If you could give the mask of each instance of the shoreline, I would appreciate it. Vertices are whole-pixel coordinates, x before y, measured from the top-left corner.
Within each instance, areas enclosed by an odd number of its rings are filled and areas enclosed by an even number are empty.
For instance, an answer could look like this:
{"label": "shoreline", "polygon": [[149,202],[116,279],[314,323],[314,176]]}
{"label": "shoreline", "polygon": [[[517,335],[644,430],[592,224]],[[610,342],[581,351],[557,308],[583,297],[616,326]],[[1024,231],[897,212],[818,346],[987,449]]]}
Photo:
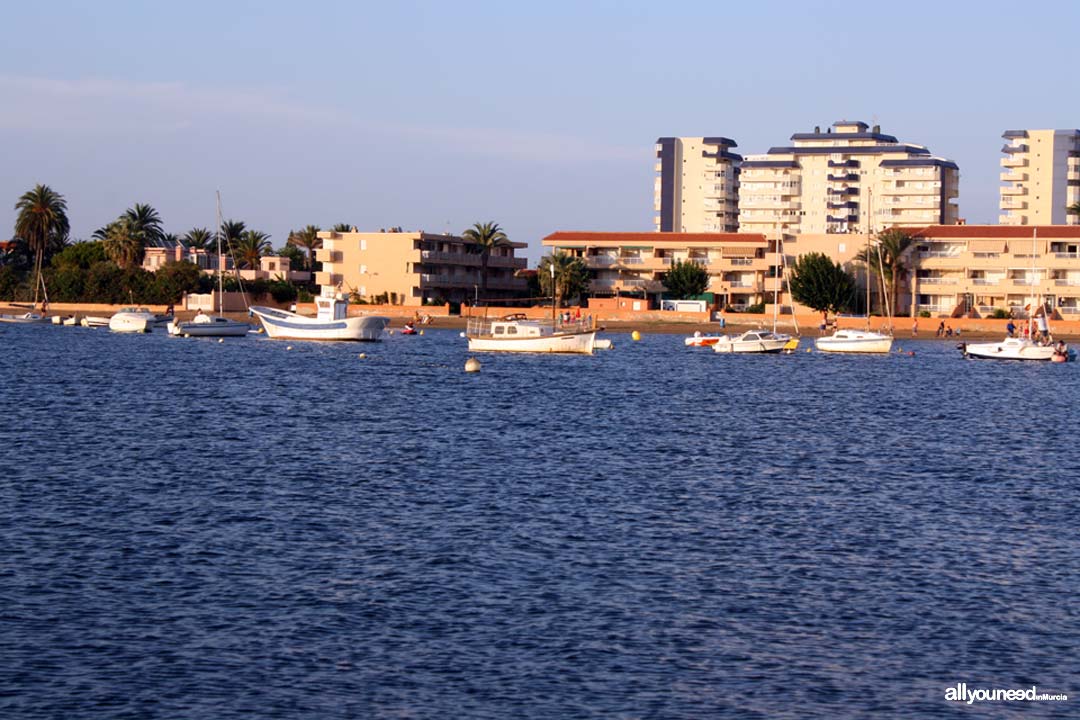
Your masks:
{"label": "shoreline", "polygon": [[[737,315],[727,314],[723,328],[715,321],[636,319],[610,319],[598,317],[598,327],[605,332],[675,335],[692,336],[696,331],[706,335],[737,334],[748,330],[771,329],[773,323],[757,318],[740,323]],[[913,334],[907,329],[897,327],[894,335],[897,340],[936,340],[948,342],[1002,340],[1005,336],[1004,330],[988,328],[958,328],[958,332],[951,336],[939,337],[932,330],[920,328],[920,332]],[[62,316],[111,315],[117,308],[103,306],[66,304],[50,308],[47,317]],[[430,324],[417,327],[429,329],[465,330],[467,321],[467,316],[440,316],[432,316]],[[819,325],[800,325],[798,334],[790,320],[778,324],[778,331],[807,338],[814,338],[830,334],[819,329]],[[221,315],[233,320],[248,322],[254,327],[259,327],[259,321],[245,312],[222,312]],[[840,318],[841,329],[864,329],[866,319],[852,318]],[[1069,343],[1080,342],[1080,332],[1070,332],[1071,328],[1063,328],[1053,335]],[[23,305],[0,301],[0,313],[20,314],[28,310]],[[389,329],[400,329],[412,317],[391,315]],[[180,310],[175,312],[175,318],[189,321],[197,311]],[[941,319],[919,319],[929,325]],[[164,313],[165,307],[151,306],[152,310]],[[1023,326],[1023,321],[1015,321],[1018,326]],[[900,322],[910,320],[904,317]]]}

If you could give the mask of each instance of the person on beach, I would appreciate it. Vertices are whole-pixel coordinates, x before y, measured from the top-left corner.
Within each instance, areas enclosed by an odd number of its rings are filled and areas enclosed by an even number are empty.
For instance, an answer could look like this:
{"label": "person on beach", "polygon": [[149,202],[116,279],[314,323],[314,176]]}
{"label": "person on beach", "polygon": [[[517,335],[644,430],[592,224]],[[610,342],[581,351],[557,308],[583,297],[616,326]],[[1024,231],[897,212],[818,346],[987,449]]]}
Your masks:
{"label": "person on beach", "polygon": [[918,334],[918,318],[913,319],[911,333],[912,337],[916,337]]}
{"label": "person on beach", "polygon": [[941,321],[938,327],[936,334],[937,337],[944,337],[945,333],[945,322]]}

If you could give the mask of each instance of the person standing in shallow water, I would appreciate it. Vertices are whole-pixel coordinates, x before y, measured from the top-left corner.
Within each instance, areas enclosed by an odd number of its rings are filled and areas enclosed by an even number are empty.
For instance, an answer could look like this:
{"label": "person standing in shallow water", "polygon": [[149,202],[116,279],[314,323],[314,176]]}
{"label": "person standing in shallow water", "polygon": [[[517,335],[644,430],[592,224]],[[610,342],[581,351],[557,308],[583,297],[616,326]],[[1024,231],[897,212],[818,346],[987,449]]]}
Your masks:
{"label": "person standing in shallow water", "polygon": [[913,319],[911,333],[912,337],[916,337],[918,334],[918,318]]}

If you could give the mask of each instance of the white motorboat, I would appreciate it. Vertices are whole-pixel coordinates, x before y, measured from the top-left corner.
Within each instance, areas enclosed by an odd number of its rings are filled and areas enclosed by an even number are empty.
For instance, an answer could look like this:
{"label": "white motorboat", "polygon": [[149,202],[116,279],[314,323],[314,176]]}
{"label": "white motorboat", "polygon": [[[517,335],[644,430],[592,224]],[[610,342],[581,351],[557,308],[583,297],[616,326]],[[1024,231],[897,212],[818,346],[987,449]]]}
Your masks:
{"label": "white motorboat", "polygon": [[77,316],[73,315],[63,319],[62,324],[64,326],[76,326],[79,324]]}
{"label": "white motorboat", "polygon": [[841,353],[868,353],[873,354],[890,353],[893,342],[892,336],[866,330],[838,329],[832,335],[815,338],[815,346],[819,351]]}
{"label": "white motorboat", "polygon": [[204,314],[200,311],[191,321],[172,321],[167,325],[169,334],[179,336],[204,337],[235,337],[246,336],[251,329],[251,325],[247,322],[237,321],[221,316],[212,316]]}
{"label": "white motorboat", "polygon": [[110,318],[102,316],[85,316],[80,320],[80,325],[83,327],[93,328],[98,327],[108,327],[110,323]]}
{"label": "white motorboat", "polygon": [[547,353],[592,354],[595,346],[596,326],[591,320],[580,320],[565,322],[552,319],[530,319],[518,312],[493,321],[483,318],[470,318],[467,324],[466,336],[468,340],[468,350],[478,352],[524,352]]}
{"label": "white motorboat", "polygon": [[776,353],[795,350],[798,345],[798,339],[785,334],[779,334],[764,330],[749,330],[737,336],[722,336],[711,346],[716,353]]}
{"label": "white motorboat", "polygon": [[274,308],[259,306],[250,306],[250,313],[259,318],[269,338],[278,339],[343,341],[379,341],[390,320],[388,317],[371,315],[348,317],[348,304],[341,295],[324,295],[316,298],[317,315],[312,317]]}
{"label": "white motorboat", "polygon": [[985,359],[996,359],[1030,361],[1053,361],[1056,355],[1065,360],[1071,359],[1075,354],[1062,342],[1056,345],[1050,344],[1045,345],[1034,342],[1026,338],[1007,337],[1000,342],[978,343],[961,343],[959,347],[965,357]]}
{"label": "white motorboat", "polygon": [[123,308],[109,319],[108,326],[111,331],[126,333],[143,333],[151,331],[155,323],[155,314],[146,308],[140,307]]}
{"label": "white motorboat", "polygon": [[19,324],[39,323],[46,322],[46,318],[39,314],[34,312],[27,312],[27,313],[16,315],[4,314],[0,314],[0,322],[6,323]]}

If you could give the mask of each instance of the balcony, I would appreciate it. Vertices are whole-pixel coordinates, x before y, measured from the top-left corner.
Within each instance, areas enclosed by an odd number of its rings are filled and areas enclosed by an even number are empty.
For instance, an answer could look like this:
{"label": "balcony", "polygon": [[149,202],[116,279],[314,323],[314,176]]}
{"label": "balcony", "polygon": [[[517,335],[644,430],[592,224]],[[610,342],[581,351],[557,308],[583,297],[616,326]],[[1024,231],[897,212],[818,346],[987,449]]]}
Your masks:
{"label": "balcony", "polygon": [[[421,261],[428,263],[441,263],[457,265],[478,266],[481,264],[479,254],[459,252],[459,253],[436,251],[421,251]],[[494,258],[489,258],[489,264]]]}
{"label": "balcony", "polygon": [[918,277],[917,280],[920,285],[957,285],[960,278],[944,276],[930,276],[928,277]]}
{"label": "balcony", "polygon": [[831,182],[858,182],[860,178],[858,174],[854,173],[850,173],[846,174],[827,174],[827,180]]}
{"label": "balcony", "polygon": [[1056,286],[1075,287],[1080,286],[1080,279],[1074,279],[1060,278],[1054,280],[1054,285]]}
{"label": "balcony", "polygon": [[587,266],[591,268],[606,268],[614,266],[618,263],[618,258],[610,255],[588,255],[583,258],[585,261]]}
{"label": "balcony", "polygon": [[1067,173],[1067,180],[1074,181],[1080,181],[1080,169],[1069,169]]}
{"label": "balcony", "polygon": [[1001,166],[1011,168],[1027,167],[1029,163],[1027,157],[1010,156],[1008,157],[1001,158],[1000,163]]}
{"label": "balcony", "polygon": [[342,252],[339,250],[332,250],[324,248],[318,248],[315,252],[315,260],[322,263],[342,263]]}
{"label": "balcony", "polygon": [[321,286],[327,286],[332,287],[336,286],[343,281],[342,275],[340,274],[327,272],[317,272],[315,275],[315,283]]}
{"label": "balcony", "polygon": [[1002,282],[1003,278],[999,277],[975,277],[970,279],[971,284],[977,286],[993,286],[998,285]]}
{"label": "balcony", "polygon": [[1027,173],[1015,172],[1002,172],[1000,175],[1000,180],[1004,182],[1026,182],[1029,177]]}
{"label": "balcony", "polygon": [[1041,283],[1041,279],[1023,278],[1011,278],[1011,284],[1018,286],[1033,286],[1037,285]]}
{"label": "balcony", "polygon": [[1029,152],[1029,146],[1025,144],[1007,144],[1002,147],[1001,152],[1008,154],[1017,154]]}
{"label": "balcony", "polygon": [[1016,186],[1012,187],[1002,187],[1001,190],[1002,195],[1021,196],[1028,194],[1028,188],[1021,186]]}
{"label": "balcony", "polygon": [[1002,199],[1000,202],[1000,208],[1006,210],[1019,210],[1026,209],[1028,205],[1027,201],[1012,199]]}
{"label": "balcony", "polygon": [[492,268],[502,268],[525,269],[527,266],[527,259],[523,257],[493,255],[488,258],[488,266]]}

